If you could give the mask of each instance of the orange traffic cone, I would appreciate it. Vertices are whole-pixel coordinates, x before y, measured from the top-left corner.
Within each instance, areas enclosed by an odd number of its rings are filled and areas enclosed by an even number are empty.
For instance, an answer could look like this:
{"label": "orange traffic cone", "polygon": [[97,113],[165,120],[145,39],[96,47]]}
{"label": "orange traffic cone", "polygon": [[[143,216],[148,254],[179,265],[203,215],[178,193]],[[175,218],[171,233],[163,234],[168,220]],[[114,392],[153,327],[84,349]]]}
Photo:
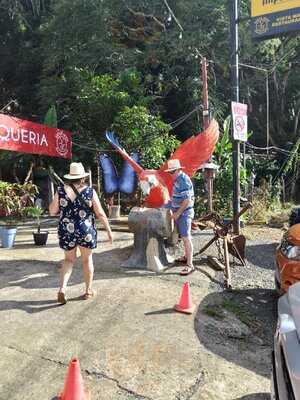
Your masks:
{"label": "orange traffic cone", "polygon": [[189,282],[185,282],[183,285],[181,296],[178,305],[177,303],[174,307],[175,310],[184,313],[191,314],[195,311],[195,306],[192,301],[190,293],[190,289]]}
{"label": "orange traffic cone", "polygon": [[64,388],[63,392],[59,394],[58,399],[61,400],[91,400],[91,395],[89,390],[84,388],[83,381],[81,373],[78,359],[74,358],[70,362],[67,375],[65,379]]}

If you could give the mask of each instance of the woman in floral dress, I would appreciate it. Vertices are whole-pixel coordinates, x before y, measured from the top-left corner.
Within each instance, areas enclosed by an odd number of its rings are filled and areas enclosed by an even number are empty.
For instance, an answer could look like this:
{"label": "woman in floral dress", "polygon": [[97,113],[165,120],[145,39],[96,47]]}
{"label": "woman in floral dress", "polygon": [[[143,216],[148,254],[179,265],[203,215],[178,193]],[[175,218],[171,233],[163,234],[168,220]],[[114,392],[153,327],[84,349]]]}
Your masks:
{"label": "woman in floral dress", "polygon": [[[60,212],[60,217],[58,229],[59,246],[65,251],[65,256],[60,273],[60,286],[58,294],[58,303],[66,304],[66,290],[68,281],[71,275],[76,256],[77,248],[79,248],[82,262],[85,285],[86,286],[83,298],[86,299],[92,298],[94,294],[92,287],[94,269],[92,257],[92,249],[96,248],[97,244],[97,233],[95,225],[95,216],[104,224],[110,243],[112,243],[112,232],[106,216],[102,208],[97,194],[92,187],[87,186],[85,181],[88,174],[81,163],[71,163],[70,168],[70,173],[63,177],[69,181],[69,184],[59,187],[49,208],[50,215],[56,215]],[[75,192],[71,186],[75,186]],[[80,194],[79,196],[76,191]]]}

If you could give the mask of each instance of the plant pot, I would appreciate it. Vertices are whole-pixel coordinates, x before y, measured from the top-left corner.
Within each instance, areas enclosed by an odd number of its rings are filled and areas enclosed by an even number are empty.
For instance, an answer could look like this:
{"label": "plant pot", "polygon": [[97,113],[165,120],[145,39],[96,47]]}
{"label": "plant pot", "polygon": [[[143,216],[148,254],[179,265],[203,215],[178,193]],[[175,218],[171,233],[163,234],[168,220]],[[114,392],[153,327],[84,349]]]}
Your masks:
{"label": "plant pot", "polygon": [[46,244],[48,237],[48,231],[44,231],[46,232],[33,232],[34,241],[35,245],[40,246],[46,245]]}
{"label": "plant pot", "polygon": [[1,230],[1,237],[2,247],[5,248],[12,248],[14,244],[17,228],[9,227],[2,227]]}
{"label": "plant pot", "polygon": [[109,216],[111,219],[115,219],[120,218],[120,206],[118,205],[114,205],[110,207]]}

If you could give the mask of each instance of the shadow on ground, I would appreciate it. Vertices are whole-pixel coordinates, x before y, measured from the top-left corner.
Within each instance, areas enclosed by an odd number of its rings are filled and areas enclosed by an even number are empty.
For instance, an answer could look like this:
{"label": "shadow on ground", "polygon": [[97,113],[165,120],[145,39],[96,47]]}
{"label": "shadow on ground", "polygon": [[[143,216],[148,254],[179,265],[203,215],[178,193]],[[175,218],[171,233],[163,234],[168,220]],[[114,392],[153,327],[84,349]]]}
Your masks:
{"label": "shadow on ground", "polygon": [[[60,263],[52,261],[32,260],[27,259],[23,260],[6,260],[0,262],[0,289],[19,287],[26,289],[34,289],[53,288],[56,292],[59,282],[59,271]],[[131,250],[131,246],[109,250],[99,253],[94,253],[93,257],[95,270],[94,275],[94,282],[106,279],[115,279],[143,277],[147,276],[152,277],[160,275],[150,271],[139,269],[125,269],[120,266],[130,256]],[[11,295],[5,291],[0,294],[0,310],[17,309],[23,310],[29,313],[35,313],[61,306],[54,299],[48,300],[43,299],[39,300],[28,300],[28,297],[21,301],[12,298],[6,299]],[[68,284],[69,287],[75,285],[83,283],[83,275],[80,258],[78,257]],[[179,275],[169,270],[163,275]],[[76,301],[78,298],[69,299],[69,301]]]}
{"label": "shadow on ground", "polygon": [[[201,344],[205,346],[208,350],[229,361],[248,369],[265,377],[269,378],[271,366],[270,355],[277,318],[276,311],[277,297],[274,290],[266,289],[250,289],[229,292],[211,293],[205,297],[199,307],[195,318],[194,327],[197,335]],[[264,399],[264,397],[259,397],[256,399]],[[244,400],[248,399],[248,397],[243,397]],[[253,398],[250,395],[249,400]]]}
{"label": "shadow on ground", "polygon": [[[22,260],[10,260],[0,261],[0,288],[11,287],[16,286],[24,288],[32,288],[36,289],[43,288],[55,288],[58,284],[58,276],[60,263],[55,261],[30,260],[26,259]],[[129,247],[109,250],[101,253],[95,253],[93,256],[95,271],[94,276],[94,280],[129,277],[134,276],[154,275],[151,271],[125,269],[120,267],[123,261],[127,259],[130,255],[131,247]],[[74,285],[82,282],[83,280],[80,257],[78,256],[68,285]]]}
{"label": "shadow on ground", "polygon": [[263,268],[273,270],[274,268],[274,261],[275,251],[278,244],[277,242],[273,242],[275,243],[261,244],[255,245],[247,244],[246,251],[246,259],[252,264],[261,268]]}

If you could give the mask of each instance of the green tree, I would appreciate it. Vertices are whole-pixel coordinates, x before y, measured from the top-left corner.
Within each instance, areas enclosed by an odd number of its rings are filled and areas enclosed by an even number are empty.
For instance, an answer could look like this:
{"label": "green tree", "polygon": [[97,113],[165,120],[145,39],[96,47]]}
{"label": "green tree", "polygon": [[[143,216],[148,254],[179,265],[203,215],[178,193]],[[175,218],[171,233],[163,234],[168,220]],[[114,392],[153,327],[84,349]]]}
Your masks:
{"label": "green tree", "polygon": [[151,168],[155,169],[159,168],[168,155],[175,150],[179,143],[175,137],[169,133],[170,127],[162,121],[159,117],[151,115],[145,107],[141,106],[134,106],[132,107],[125,107],[125,109],[118,114],[114,121],[113,127],[125,148],[129,152],[138,150],[140,152],[141,160],[141,165],[145,168]]}

